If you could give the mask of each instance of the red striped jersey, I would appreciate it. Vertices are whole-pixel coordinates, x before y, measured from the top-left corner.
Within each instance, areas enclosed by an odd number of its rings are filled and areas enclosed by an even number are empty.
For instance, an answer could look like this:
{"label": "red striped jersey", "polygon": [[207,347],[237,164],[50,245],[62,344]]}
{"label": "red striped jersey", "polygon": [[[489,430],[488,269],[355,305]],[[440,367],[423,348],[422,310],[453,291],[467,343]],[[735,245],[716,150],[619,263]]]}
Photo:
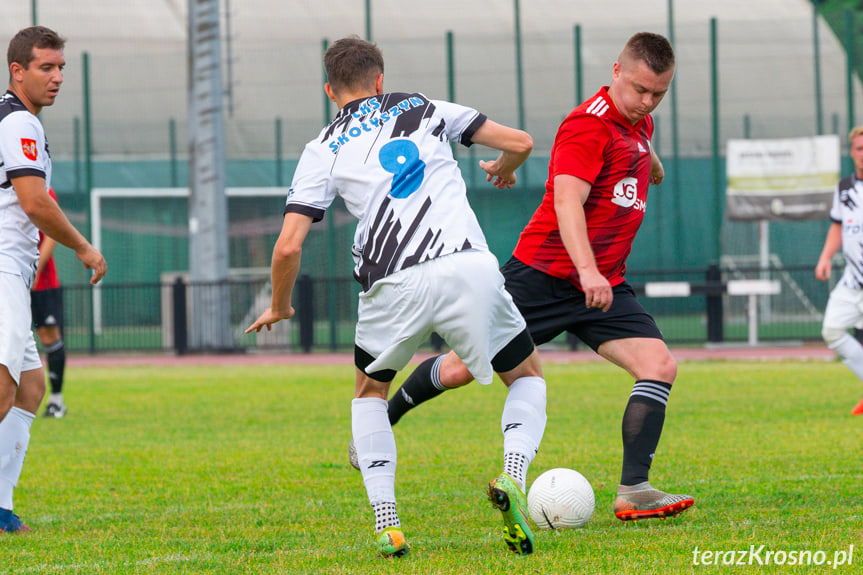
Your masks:
{"label": "red striped jersey", "polygon": [[525,264],[550,275],[567,280],[580,289],[578,274],[563,244],[554,207],[554,179],[556,175],[571,175],[591,183],[591,190],[584,207],[589,239],[599,271],[607,278],[612,286],[624,282],[625,262],[644,216],[651,169],[650,141],[654,126],[652,117],[648,114],[634,126],[618,112],[604,86],[598,93],[573,110],[560,126],[552,148],[545,194],[542,202],[521,234],[513,255]]}

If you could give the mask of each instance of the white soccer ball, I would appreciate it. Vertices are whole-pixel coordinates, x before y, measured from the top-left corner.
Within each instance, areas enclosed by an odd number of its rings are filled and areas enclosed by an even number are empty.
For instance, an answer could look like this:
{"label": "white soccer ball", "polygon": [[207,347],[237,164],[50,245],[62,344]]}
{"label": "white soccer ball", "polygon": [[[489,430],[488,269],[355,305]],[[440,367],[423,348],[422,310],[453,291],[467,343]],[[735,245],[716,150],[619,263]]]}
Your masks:
{"label": "white soccer ball", "polygon": [[542,473],[531,485],[527,498],[529,512],[532,520],[540,529],[561,529],[582,527],[591,519],[595,506],[595,499],[593,490],[588,480],[577,471],[565,468],[555,468]]}

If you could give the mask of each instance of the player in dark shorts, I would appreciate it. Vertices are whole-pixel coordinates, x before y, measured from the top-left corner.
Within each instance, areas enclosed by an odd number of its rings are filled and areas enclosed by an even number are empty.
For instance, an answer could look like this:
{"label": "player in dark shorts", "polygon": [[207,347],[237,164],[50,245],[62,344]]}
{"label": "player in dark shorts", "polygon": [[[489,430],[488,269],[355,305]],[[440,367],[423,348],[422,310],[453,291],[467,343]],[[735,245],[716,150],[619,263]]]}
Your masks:
{"label": "player in dark shorts", "polygon": [[[62,292],[53,255],[56,242],[51,238],[39,232],[39,248],[40,254],[33,287],[31,291],[31,310],[33,322],[39,340],[47,356],[48,374],[51,390],[44,413],[44,417],[59,418],[65,417],[66,409],[62,395],[66,358],[62,333],[64,322]],[[57,202],[57,197],[53,189],[49,188],[49,195]]]}
{"label": "player in dark shorts", "polygon": [[[645,213],[649,184],[659,184],[665,172],[651,145],[654,124],[650,114],[663,98],[673,78],[675,63],[673,49],[663,36],[642,32],[630,38],[614,65],[612,82],[571,112],[559,128],[552,149],[545,197],[518,239],[512,258],[502,268],[506,287],[524,317],[535,344],[542,344],[565,332],[575,334],[600,355],[627,371],[635,380],[622,421],[623,457],[621,479],[614,505],[615,517],[626,520],[673,516],[692,506],[695,500],[687,495],[668,494],[649,485],[648,474],[661,435],[669,394],[678,369],[654,321],[636,299],[633,290],[624,280],[625,263]],[[423,361],[388,402],[389,421],[394,424],[406,411],[446,390],[470,383],[472,376],[453,352]]]}

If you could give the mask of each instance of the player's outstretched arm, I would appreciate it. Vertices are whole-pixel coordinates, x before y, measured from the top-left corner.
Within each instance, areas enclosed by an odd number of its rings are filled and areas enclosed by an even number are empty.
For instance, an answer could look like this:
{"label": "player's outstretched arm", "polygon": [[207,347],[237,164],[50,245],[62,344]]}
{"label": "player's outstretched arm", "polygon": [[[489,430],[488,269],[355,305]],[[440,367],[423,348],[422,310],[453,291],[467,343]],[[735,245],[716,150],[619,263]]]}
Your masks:
{"label": "player's outstretched arm", "polygon": [[515,170],[528,158],[533,148],[533,141],[530,135],[526,132],[499,124],[487,119],[472,137],[472,142],[493,148],[502,151],[497,159],[492,161],[480,161],[479,165],[487,174],[487,180],[500,189],[511,188],[516,182]]}
{"label": "player's outstretched arm", "polygon": [[21,207],[33,223],[44,233],[65,246],[73,250],[86,269],[90,269],[94,272],[90,280],[91,285],[97,283],[106,273],[106,263],[103,257],[69,221],[58,205],[48,194],[44,179],[38,176],[23,176],[12,179],[12,185],[18,197]]}
{"label": "player's outstretched arm", "polygon": [[291,295],[300,269],[302,246],[313,221],[311,217],[295,213],[287,213],[284,217],[283,226],[273,251],[271,269],[272,297],[271,304],[252,325],[246,329],[244,333],[259,332],[265,327],[270,331],[271,325],[279,321],[293,317],[295,311],[291,304]]}

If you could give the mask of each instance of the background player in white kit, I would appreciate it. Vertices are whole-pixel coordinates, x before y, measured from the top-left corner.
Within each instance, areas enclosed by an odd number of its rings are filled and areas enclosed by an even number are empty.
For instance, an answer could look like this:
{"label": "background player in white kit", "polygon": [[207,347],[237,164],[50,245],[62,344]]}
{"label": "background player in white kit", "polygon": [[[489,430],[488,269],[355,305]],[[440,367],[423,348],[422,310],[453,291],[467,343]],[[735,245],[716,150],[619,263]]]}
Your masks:
{"label": "background player in white kit", "polygon": [[[827,281],[831,274],[831,259],[842,248],[846,264],[843,275],[832,291],[825,310],[822,328],[822,337],[831,349],[835,350],[841,359],[857,377],[863,380],[863,346],[847,331],[851,328],[863,326],[863,126],[858,126],[849,133],[850,153],[854,166],[852,174],[840,180],[835,192],[830,216],[832,223],[827,233],[824,246],[815,269],[816,278]],[[863,399],[851,410],[854,415],[863,415]]]}
{"label": "background player in white kit", "polygon": [[530,154],[533,142],[527,133],[497,124],[471,108],[426,98],[419,93],[383,93],[383,58],[377,46],[352,36],[335,42],[323,56],[327,74],[326,93],[341,108],[334,121],[306,146],[298,164],[286,204],[282,231],[275,245],[272,263],[273,302],[246,333],[294,316],[290,297],[300,265],[301,247],[312,223],[321,219],[337,193],[359,221],[354,240],[355,277],[361,284],[355,344],[356,386],[352,409],[352,433],[366,489],[375,514],[377,549],[384,557],[401,556],[409,551],[395,507],[396,442],[387,416],[387,398],[390,382],[434,330],[456,351],[480,383],[489,384],[496,371],[509,389],[503,411],[504,471],[489,484],[489,500],[503,513],[505,542],[515,553],[532,553],[534,543],[528,521],[524,490],[527,470],[540,444],[546,421],[546,391],[540,363],[524,321],[504,289],[496,258],[491,254],[466,196],[466,188],[449,143],[483,144],[502,151],[497,160],[479,163],[497,188],[511,187],[516,181],[514,171]]}
{"label": "background player in white kit", "polygon": [[65,40],[50,29],[36,26],[20,30],[10,42],[7,54],[10,75],[9,88],[0,100],[0,532],[16,532],[28,529],[12,511],[13,490],[20,476],[29,440],[29,429],[45,393],[45,378],[31,328],[30,292],[38,259],[39,230],[73,250],[86,268],[93,269],[91,283],[97,283],[106,273],[106,263],[102,256],[70,223],[48,192],[51,175],[51,161],[46,138],[37,116],[43,107],[52,105],[63,80]]}

